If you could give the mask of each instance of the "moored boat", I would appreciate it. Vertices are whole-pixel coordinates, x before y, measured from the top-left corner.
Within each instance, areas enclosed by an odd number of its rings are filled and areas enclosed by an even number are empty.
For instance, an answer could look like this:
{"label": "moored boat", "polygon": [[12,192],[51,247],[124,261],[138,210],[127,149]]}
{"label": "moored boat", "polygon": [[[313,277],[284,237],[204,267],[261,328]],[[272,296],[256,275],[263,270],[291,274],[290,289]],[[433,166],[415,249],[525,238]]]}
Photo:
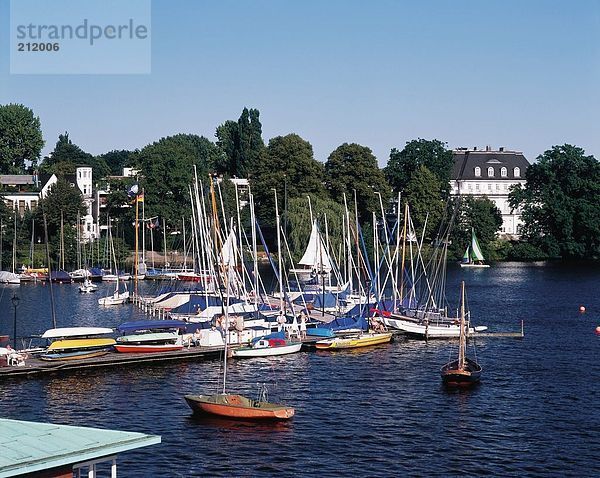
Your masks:
{"label": "moored boat", "polygon": [[264,401],[254,400],[241,395],[225,394],[205,395],[186,395],[184,398],[195,414],[213,415],[230,418],[253,420],[286,420],[294,417],[295,411],[293,407],[275,404]]}
{"label": "moored boat", "polygon": [[262,357],[286,355],[299,352],[302,346],[302,342],[292,342],[279,337],[267,337],[260,337],[252,341],[251,345],[237,348],[232,351],[232,356],[238,358],[247,358]]}
{"label": "moored boat", "polygon": [[317,341],[315,345],[317,349],[324,349],[328,350],[345,349],[357,348],[389,343],[392,338],[392,332],[369,332],[356,335],[343,337],[334,337],[334,338]]}
{"label": "moored boat", "polygon": [[115,343],[115,340],[111,338],[103,338],[98,336],[109,334],[113,332],[111,328],[89,327],[70,327],[66,328],[60,328],[50,329],[43,334],[42,338],[53,340],[44,353],[39,357],[44,360],[68,360],[81,359],[100,356],[109,352]]}
{"label": "moored boat", "polygon": [[122,332],[135,332],[117,338],[115,348],[118,352],[125,353],[150,353],[181,350],[183,346],[182,333],[187,324],[185,322],[172,320],[154,320],[152,321],[138,321],[121,324],[117,329]]}
{"label": "moored boat", "polygon": [[453,387],[470,386],[480,381],[482,367],[474,360],[466,357],[467,336],[466,331],[465,306],[465,288],[464,280],[461,284],[461,303],[460,326],[459,346],[458,359],[452,361],[442,366],[440,371],[442,380],[444,385]]}
{"label": "moored boat", "polygon": [[472,233],[471,244],[466,249],[460,264],[461,267],[478,268],[487,268],[491,265],[484,263],[485,260],[478,241],[473,228],[472,229]]}

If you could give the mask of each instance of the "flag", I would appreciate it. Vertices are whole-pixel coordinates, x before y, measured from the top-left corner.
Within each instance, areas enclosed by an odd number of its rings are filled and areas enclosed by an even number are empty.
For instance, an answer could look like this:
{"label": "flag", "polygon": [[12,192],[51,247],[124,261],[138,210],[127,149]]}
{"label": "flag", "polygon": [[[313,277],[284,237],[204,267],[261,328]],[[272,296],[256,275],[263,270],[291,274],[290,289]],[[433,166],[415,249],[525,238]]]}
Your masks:
{"label": "flag", "polygon": [[129,189],[127,195],[132,198],[138,194],[139,188],[139,187],[137,183],[134,183]]}
{"label": "flag", "polygon": [[138,204],[140,202],[144,202],[144,194],[143,192],[137,195],[137,200]]}

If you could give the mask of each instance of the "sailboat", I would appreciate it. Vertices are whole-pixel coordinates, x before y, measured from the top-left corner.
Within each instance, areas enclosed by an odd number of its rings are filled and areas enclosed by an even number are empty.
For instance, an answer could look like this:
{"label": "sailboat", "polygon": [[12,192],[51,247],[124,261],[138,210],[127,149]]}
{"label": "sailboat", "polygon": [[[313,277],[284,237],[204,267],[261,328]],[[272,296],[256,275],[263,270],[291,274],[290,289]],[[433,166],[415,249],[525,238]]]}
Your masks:
{"label": "sailboat", "polygon": [[317,220],[313,221],[311,233],[307,247],[304,254],[298,263],[305,267],[289,269],[292,277],[297,277],[299,282],[303,283],[308,282],[315,278],[317,274],[328,275],[331,273],[332,265],[323,240],[317,226]]}
{"label": "sailboat", "polygon": [[464,280],[461,284],[461,304],[460,325],[459,348],[458,359],[445,364],[440,370],[443,383],[448,386],[469,386],[479,382],[482,369],[480,365],[474,360],[466,357],[467,333],[466,329],[465,308],[465,287]]}
{"label": "sailboat", "polygon": [[490,267],[489,264],[485,264],[483,261],[485,260],[480,248],[478,241],[473,228],[472,229],[472,234],[471,243],[466,249],[460,264],[461,267],[482,268]]}
{"label": "sailboat", "polygon": [[[114,305],[118,305],[126,303],[129,299],[129,295],[130,295],[125,282],[121,280],[119,275],[117,272],[115,283],[116,284],[114,293],[110,296],[104,297],[98,300],[99,305],[107,306]],[[110,243],[111,251],[113,258],[115,270],[117,271],[117,266],[116,257],[112,235],[110,225],[109,226],[109,239]],[[120,285],[121,281],[124,285],[125,290],[122,292],[120,292]]]}
{"label": "sailboat", "polygon": [[[185,400],[196,415],[213,415],[228,418],[247,420],[286,420],[292,418],[295,413],[295,408],[284,405],[267,402],[264,394],[256,400],[242,395],[226,393],[226,380],[228,347],[227,346],[228,341],[225,334],[224,343],[225,345],[224,356],[223,388],[221,393],[210,395],[185,395]],[[228,330],[228,306],[225,310],[225,325],[224,330]]]}

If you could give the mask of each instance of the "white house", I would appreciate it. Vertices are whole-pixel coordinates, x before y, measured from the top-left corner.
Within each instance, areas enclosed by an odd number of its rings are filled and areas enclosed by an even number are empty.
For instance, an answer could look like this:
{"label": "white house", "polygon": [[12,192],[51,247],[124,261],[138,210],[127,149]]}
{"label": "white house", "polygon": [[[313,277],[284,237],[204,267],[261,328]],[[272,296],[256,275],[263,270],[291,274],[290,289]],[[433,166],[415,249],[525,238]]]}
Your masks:
{"label": "white house", "polygon": [[[58,180],[57,175],[35,175],[0,175],[0,186],[8,190],[0,193],[0,195],[9,208],[18,210],[19,214],[23,215],[27,209],[32,210],[36,208],[40,199],[46,196],[51,188]],[[83,166],[76,168],[75,174],[64,177],[73,187],[77,186],[81,193],[86,207],[86,213],[81,219],[81,236],[85,241],[98,237],[97,228],[92,215],[93,210],[92,179],[92,167]]]}
{"label": "white house", "polygon": [[529,164],[522,152],[505,150],[503,147],[493,151],[489,146],[484,150],[461,148],[454,150],[454,165],[451,177],[451,195],[486,197],[494,202],[502,214],[503,223],[500,234],[518,238],[522,222],[520,210],[511,208],[508,199],[511,186],[518,184],[525,185],[525,173]]}

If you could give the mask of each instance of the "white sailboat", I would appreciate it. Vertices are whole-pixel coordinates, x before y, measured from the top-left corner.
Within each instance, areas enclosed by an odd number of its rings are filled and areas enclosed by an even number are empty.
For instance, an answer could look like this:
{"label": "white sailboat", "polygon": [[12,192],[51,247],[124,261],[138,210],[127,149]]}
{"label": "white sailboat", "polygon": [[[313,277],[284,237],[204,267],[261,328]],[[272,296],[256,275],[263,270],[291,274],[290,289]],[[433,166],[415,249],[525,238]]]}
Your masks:
{"label": "white sailboat", "polygon": [[298,263],[299,265],[306,266],[301,268],[294,268],[289,271],[292,277],[297,277],[299,282],[303,283],[309,281],[317,276],[317,274],[323,274],[327,276],[331,273],[332,267],[331,261],[320,233],[315,219],[313,222],[311,233],[308,244],[304,254]]}
{"label": "white sailboat", "polygon": [[[118,277],[120,277],[117,273],[115,282],[116,286],[113,295],[108,296],[102,298],[98,300],[99,305],[107,306],[114,305],[118,305],[126,303],[129,299],[130,295],[125,282]],[[116,258],[110,225],[109,226],[109,239],[110,243],[111,251],[113,258],[115,270],[117,270],[117,263]],[[124,291],[120,292],[120,285],[122,282],[124,285]]]}
{"label": "white sailboat", "polygon": [[460,264],[461,267],[480,268],[485,268],[490,267],[489,264],[485,264],[484,261],[485,260],[480,247],[476,236],[473,227],[472,232],[471,244],[466,249]]}

